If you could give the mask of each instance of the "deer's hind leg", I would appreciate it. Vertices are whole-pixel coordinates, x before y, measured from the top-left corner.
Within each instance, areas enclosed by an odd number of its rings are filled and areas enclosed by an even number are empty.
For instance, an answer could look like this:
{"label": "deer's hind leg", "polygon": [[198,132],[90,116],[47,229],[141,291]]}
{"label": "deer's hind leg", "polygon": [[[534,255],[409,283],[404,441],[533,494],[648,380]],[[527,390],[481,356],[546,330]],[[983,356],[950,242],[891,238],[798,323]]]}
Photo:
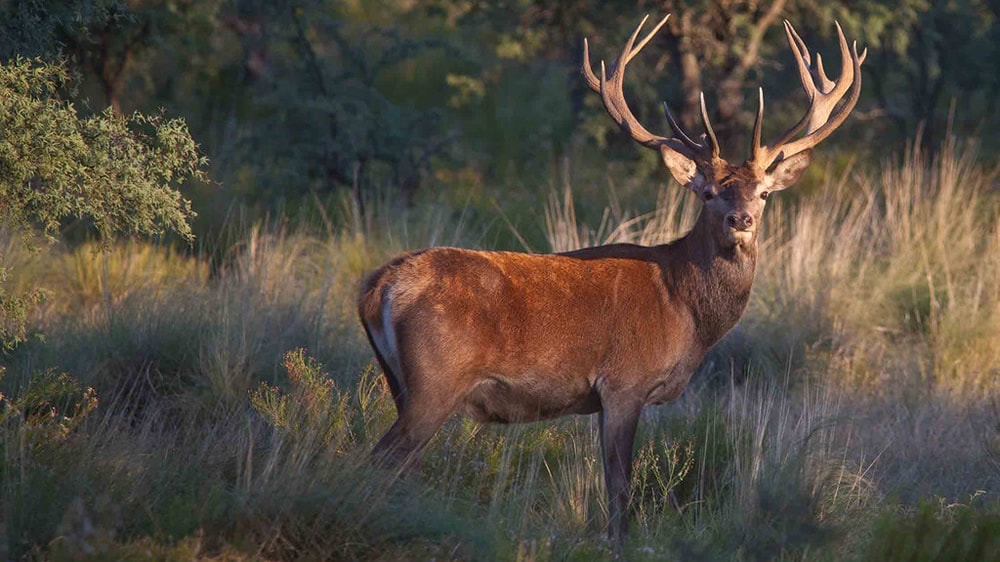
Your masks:
{"label": "deer's hind leg", "polygon": [[415,469],[419,463],[419,458],[424,448],[438,430],[452,414],[459,397],[453,392],[443,392],[435,397],[432,390],[419,390],[411,386],[404,399],[395,422],[374,447],[372,455],[378,462],[410,470]]}
{"label": "deer's hind leg", "polygon": [[434,360],[423,353],[424,357],[413,357],[408,361],[400,362],[399,366],[403,372],[399,372],[405,387],[397,404],[398,418],[373,449],[372,455],[380,462],[409,470],[417,467],[421,452],[434,435],[453,413],[466,394],[467,390],[446,360]]}

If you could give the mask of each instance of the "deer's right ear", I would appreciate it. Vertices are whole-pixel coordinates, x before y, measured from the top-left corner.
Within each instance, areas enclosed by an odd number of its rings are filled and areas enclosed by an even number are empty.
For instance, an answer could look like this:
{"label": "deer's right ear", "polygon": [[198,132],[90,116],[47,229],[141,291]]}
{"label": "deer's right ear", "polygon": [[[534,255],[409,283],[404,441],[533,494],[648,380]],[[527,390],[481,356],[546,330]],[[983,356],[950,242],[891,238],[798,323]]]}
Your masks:
{"label": "deer's right ear", "polygon": [[666,146],[661,146],[660,149],[663,161],[665,165],[675,180],[683,186],[699,194],[701,194],[705,186],[705,179],[698,169],[697,165],[694,160]]}

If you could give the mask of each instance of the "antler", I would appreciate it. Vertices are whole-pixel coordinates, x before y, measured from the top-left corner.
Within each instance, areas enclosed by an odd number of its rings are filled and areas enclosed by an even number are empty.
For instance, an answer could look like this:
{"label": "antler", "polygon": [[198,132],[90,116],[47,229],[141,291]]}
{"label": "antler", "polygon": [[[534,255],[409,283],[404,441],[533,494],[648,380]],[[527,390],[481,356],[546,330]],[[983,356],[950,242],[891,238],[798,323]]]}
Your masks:
{"label": "antler", "polygon": [[676,136],[672,138],[662,137],[649,132],[637,119],[629,108],[624,97],[623,88],[625,67],[652,39],[668,20],[669,14],[665,17],[635,46],[636,40],[648,18],[647,14],[636,28],[618,59],[611,68],[611,76],[607,77],[604,60],[601,64],[601,77],[597,77],[591,68],[588,40],[584,38],[584,46],[582,72],[589,87],[601,95],[605,108],[614,121],[635,140],[647,148],[656,149],[666,146],[690,157],[704,157],[719,158],[719,144],[708,117],[703,92],[701,98],[702,117],[707,133],[707,145],[695,141],[678,125],[665,102],[664,107],[667,119]]}
{"label": "antler", "polygon": [[[816,53],[816,67],[812,66],[810,53],[808,48],[787,19],[784,24],[788,42],[795,55],[802,86],[810,100],[809,110],[796,125],[784,133],[774,145],[770,147],[760,145],[763,116],[763,90],[759,90],[759,107],[754,127],[750,162],[759,169],[767,170],[778,158],[785,159],[812,148],[824,140],[842,125],[860,98],[861,80],[860,68],[867,55],[867,49],[858,55],[856,41],[850,49],[840,25],[836,23],[842,62],[841,74],[835,83],[827,77],[820,54]],[[837,112],[833,111],[850,88],[850,96]],[[806,135],[792,142],[790,141],[804,129]]]}

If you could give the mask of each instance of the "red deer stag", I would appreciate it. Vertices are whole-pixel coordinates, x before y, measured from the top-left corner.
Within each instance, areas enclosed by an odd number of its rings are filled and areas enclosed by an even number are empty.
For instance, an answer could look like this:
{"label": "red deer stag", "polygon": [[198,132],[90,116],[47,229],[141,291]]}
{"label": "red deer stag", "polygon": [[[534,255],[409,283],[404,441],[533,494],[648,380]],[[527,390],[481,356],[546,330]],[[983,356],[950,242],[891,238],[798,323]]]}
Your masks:
{"label": "red deer stag", "polygon": [[675,137],[652,135],[632,114],[622,93],[625,67],[667,22],[666,17],[636,46],[640,23],[607,77],[603,62],[599,76],[593,72],[585,39],[582,72],[589,87],[600,95],[610,117],[640,145],[658,151],[671,175],[704,203],[692,231],[672,243],[653,247],[617,244],[551,255],[444,248],[425,249],[397,257],[374,272],[361,285],[359,314],[394,398],[399,417],[376,446],[373,455],[395,465],[413,463],[431,436],[457,410],[483,422],[527,422],[574,414],[599,413],[605,480],[609,498],[609,536],[619,553],[626,533],[634,436],[643,406],[676,399],[707,351],[738,322],[747,304],[754,276],[760,218],[769,194],[793,185],[811,161],[811,150],[844,122],[860,97],[862,55],[850,47],[837,25],[843,69],[837,82],[826,77],[819,54],[813,66],[808,48],[787,21],[784,28],[810,105],[806,115],[771,146],[761,145],[763,94],[761,90],[749,160],[735,167],[723,159],[702,98],[701,109],[705,133],[697,141],[683,131],[663,104]]}

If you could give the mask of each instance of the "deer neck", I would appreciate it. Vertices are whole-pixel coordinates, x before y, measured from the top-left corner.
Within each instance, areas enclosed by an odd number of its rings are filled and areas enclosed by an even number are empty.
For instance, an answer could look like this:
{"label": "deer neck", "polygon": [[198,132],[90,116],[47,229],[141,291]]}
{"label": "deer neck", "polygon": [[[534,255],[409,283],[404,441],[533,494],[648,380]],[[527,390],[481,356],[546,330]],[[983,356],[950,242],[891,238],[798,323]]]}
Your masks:
{"label": "deer neck", "polygon": [[674,249],[672,260],[678,262],[668,267],[673,279],[668,277],[667,281],[678,298],[687,305],[693,315],[698,339],[707,348],[714,344],[738,322],[747,305],[754,277],[757,257],[756,239],[749,246],[723,247],[713,234],[713,229],[718,229],[717,225],[710,225],[704,211],[690,232],[672,245]]}

